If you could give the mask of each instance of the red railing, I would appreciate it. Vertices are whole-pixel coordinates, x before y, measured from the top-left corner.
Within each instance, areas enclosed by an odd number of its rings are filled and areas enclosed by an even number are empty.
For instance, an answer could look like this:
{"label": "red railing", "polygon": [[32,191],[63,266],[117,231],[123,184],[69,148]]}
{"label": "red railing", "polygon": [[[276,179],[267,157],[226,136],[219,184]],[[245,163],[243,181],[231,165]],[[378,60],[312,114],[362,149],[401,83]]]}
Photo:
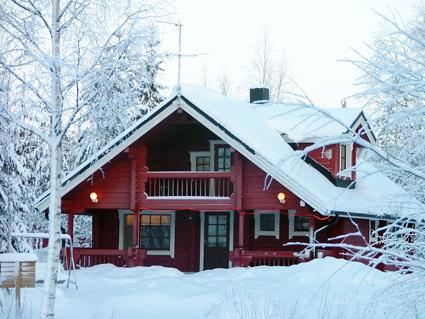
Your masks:
{"label": "red railing", "polygon": [[160,197],[187,197],[230,198],[234,190],[230,172],[193,172],[189,171],[181,172],[148,172],[146,174],[145,192],[149,198]]}
{"label": "red railing", "polygon": [[288,251],[248,251],[241,249],[237,248],[232,252],[230,257],[232,260],[235,266],[249,267],[262,266],[289,266],[297,264],[305,260],[300,260],[296,252]]}
{"label": "red railing", "polygon": [[108,249],[102,249],[80,248],[74,248],[74,256],[75,264],[84,267],[89,267],[100,264],[112,264],[118,267],[122,267],[126,265],[128,260],[128,250]]}

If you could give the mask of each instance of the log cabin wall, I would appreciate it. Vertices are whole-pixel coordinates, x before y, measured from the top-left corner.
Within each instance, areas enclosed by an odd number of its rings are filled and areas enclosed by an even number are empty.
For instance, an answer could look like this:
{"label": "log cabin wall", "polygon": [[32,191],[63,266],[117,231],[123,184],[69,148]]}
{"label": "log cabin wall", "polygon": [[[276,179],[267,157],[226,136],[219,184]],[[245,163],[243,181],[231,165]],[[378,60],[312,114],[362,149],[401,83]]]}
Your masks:
{"label": "log cabin wall", "polygon": [[175,254],[174,258],[167,256],[155,256],[149,255],[145,261],[145,266],[158,265],[169,267],[174,267],[185,272],[192,272],[199,271],[199,262],[200,232],[200,219],[199,212],[195,211],[176,211],[175,242]]}
{"label": "log cabin wall", "polygon": [[[84,181],[63,197],[65,205],[64,210],[75,211],[81,212],[86,209],[97,209],[101,208],[110,209],[125,209],[130,207],[130,190],[131,172],[130,161],[126,153],[121,153],[110,162],[104,166],[101,170],[96,171],[90,178]],[[97,192],[99,203],[94,203],[90,200],[89,196],[91,192]]]}

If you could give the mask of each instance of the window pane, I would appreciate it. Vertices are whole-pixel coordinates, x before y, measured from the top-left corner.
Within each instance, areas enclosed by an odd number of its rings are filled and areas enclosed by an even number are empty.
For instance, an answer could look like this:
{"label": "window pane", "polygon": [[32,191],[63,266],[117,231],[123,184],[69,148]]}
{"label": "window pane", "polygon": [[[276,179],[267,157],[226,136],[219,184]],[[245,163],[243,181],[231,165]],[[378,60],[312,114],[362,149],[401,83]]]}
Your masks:
{"label": "window pane", "polygon": [[217,224],[217,216],[215,215],[209,215],[208,218],[208,223],[211,224]]}
{"label": "window pane", "polygon": [[227,224],[227,216],[223,215],[219,215],[218,218],[218,224]]}
{"label": "window pane", "polygon": [[309,229],[309,217],[307,216],[295,216],[294,219],[294,230],[297,231],[308,231]]}
{"label": "window pane", "polygon": [[262,213],[264,214],[260,214],[260,230],[263,231],[274,231],[275,229],[275,215],[274,213],[270,214],[268,213]]}
{"label": "window pane", "polygon": [[209,236],[208,238],[207,245],[208,243],[208,247],[216,247],[217,244],[216,243],[217,237],[215,236]]}
{"label": "window pane", "polygon": [[219,225],[218,228],[218,235],[226,235],[227,233],[227,228],[226,226],[228,225]]}
{"label": "window pane", "polygon": [[142,215],[141,218],[141,225],[149,225],[150,223],[150,215]]}
{"label": "window pane", "polygon": [[218,169],[223,169],[224,167],[224,158],[218,158]]}
{"label": "window pane", "polygon": [[132,214],[129,214],[125,215],[125,225],[128,226],[132,226],[133,224],[134,216]]}
{"label": "window pane", "polygon": [[208,234],[211,235],[216,235],[217,233],[217,226],[215,225],[209,225],[208,228]]}
{"label": "window pane", "polygon": [[222,236],[218,236],[220,237],[217,237],[217,247],[226,247],[226,237]]}
{"label": "window pane", "polygon": [[163,238],[162,240],[162,244],[161,248],[165,250],[168,250],[170,247],[170,238]]}
{"label": "window pane", "polygon": [[219,148],[218,149],[218,157],[224,157],[224,150],[226,150],[222,147],[221,147]]}
{"label": "window pane", "polygon": [[167,225],[171,224],[171,216],[169,215],[161,215],[161,225]]}
{"label": "window pane", "polygon": [[150,215],[151,219],[150,221],[151,225],[160,225],[161,220],[161,216],[159,215],[152,215],[151,216]]}
{"label": "window pane", "polygon": [[164,237],[168,237],[169,239],[170,235],[170,227],[168,226],[161,226],[161,236]]}

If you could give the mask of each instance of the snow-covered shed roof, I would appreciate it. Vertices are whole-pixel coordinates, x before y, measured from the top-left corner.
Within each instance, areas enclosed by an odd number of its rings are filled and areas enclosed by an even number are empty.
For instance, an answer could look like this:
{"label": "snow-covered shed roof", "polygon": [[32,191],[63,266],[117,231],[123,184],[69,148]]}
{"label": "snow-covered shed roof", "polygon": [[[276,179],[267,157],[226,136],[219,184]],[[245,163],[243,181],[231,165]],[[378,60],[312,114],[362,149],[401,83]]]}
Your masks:
{"label": "snow-covered shed roof", "polygon": [[[363,163],[364,172],[359,170],[356,189],[348,189],[337,187],[318,171],[299,157],[288,143],[281,135],[283,129],[287,135],[293,134],[295,140],[302,141],[303,136],[289,132],[280,121],[291,123],[292,120],[284,120],[285,114],[293,114],[297,111],[280,113],[282,106],[274,105],[260,106],[233,100],[205,88],[191,85],[183,85],[179,93],[175,91],[169,98],[114,140],[92,158],[81,165],[64,179],[62,194],[65,194],[122,151],[160,122],[179,108],[188,113],[300,198],[321,214],[348,213],[366,217],[381,215],[399,215],[406,212],[407,206],[395,209],[391,199],[404,193],[401,188],[369,164]],[[334,115],[339,117],[348,123],[356,120],[362,111],[347,109],[341,112],[335,111]],[[320,136],[329,136],[325,134],[339,134],[343,126],[325,122],[320,127]],[[42,211],[47,208],[48,192],[37,201],[36,207]]]}

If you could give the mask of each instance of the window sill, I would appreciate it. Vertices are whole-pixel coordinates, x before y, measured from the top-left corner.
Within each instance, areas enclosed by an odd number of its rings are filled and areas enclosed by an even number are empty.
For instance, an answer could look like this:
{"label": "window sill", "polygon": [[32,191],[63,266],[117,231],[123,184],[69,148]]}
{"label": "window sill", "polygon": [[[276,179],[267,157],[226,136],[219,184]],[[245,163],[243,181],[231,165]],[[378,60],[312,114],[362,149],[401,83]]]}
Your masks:
{"label": "window sill", "polygon": [[294,237],[303,237],[308,236],[310,235],[308,231],[294,231],[289,233],[289,239],[292,239]]}
{"label": "window sill", "polygon": [[147,250],[147,255],[158,256],[171,256],[169,257],[174,258],[174,252],[173,252],[170,250]]}
{"label": "window sill", "polygon": [[275,237],[276,239],[280,239],[279,238],[278,234],[274,231],[260,231],[255,233],[255,239],[256,239],[260,237]]}

